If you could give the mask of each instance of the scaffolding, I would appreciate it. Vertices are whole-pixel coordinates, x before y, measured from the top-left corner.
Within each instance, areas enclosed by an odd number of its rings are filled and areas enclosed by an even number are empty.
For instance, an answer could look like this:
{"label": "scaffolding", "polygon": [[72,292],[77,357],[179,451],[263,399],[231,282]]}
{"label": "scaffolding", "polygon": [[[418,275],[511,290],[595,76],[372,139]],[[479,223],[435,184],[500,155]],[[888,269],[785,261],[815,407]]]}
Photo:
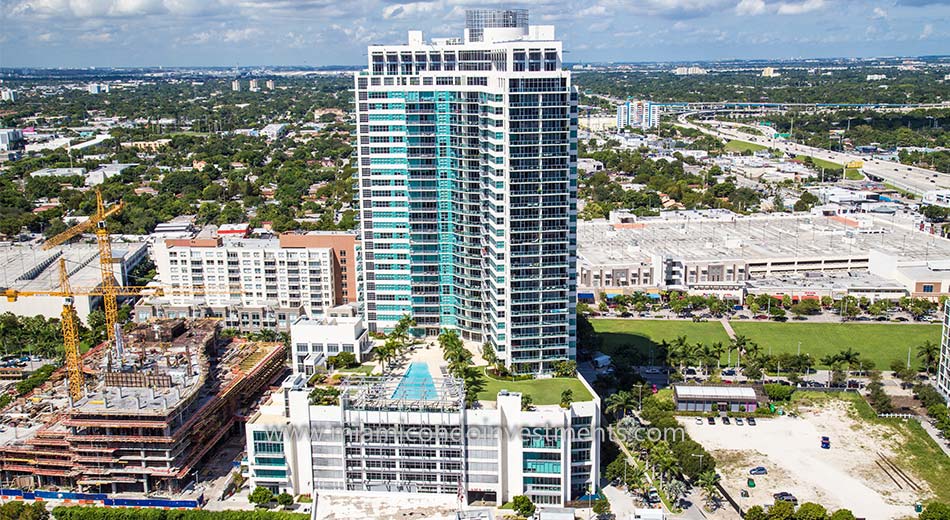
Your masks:
{"label": "scaffolding", "polygon": [[254,343],[234,341],[222,347],[218,340],[218,320],[166,320],[136,326],[121,338],[125,347],[117,349],[107,342],[89,351],[80,361],[84,374],[99,377],[93,386],[70,406],[62,376],[40,388],[35,400],[27,398],[6,409],[3,422],[19,430],[14,436],[0,434],[0,477],[6,480],[31,475],[38,486],[47,485],[97,492],[180,492],[194,476],[194,469],[233,427],[242,408],[249,406],[283,370],[285,346],[277,343]]}

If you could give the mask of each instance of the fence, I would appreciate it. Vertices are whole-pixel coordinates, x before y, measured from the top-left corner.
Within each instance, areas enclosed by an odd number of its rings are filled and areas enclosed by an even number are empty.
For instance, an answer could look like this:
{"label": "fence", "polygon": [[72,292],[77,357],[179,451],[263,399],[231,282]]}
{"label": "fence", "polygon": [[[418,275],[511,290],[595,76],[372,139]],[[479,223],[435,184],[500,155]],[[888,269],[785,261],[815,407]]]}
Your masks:
{"label": "fence", "polygon": [[98,505],[109,507],[153,508],[172,509],[198,509],[204,502],[204,495],[199,496],[196,500],[180,500],[149,498],[138,499],[134,498],[113,498],[106,494],[88,493],[79,493],[55,491],[45,491],[39,490],[30,492],[17,489],[0,489],[0,498],[5,500],[58,501],[69,504],[74,503],[82,505]]}

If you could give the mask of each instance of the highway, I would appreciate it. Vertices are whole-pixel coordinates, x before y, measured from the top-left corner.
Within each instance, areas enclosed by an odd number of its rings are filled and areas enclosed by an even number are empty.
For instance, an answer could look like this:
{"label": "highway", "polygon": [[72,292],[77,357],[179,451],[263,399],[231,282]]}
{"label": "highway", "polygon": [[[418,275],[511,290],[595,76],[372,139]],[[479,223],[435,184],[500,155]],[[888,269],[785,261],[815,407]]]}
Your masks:
{"label": "highway", "polygon": [[879,180],[920,196],[925,192],[938,189],[950,189],[950,175],[923,168],[905,165],[891,161],[871,160],[861,155],[831,151],[802,145],[788,141],[750,134],[739,130],[742,125],[712,121],[713,127],[709,128],[692,123],[686,118],[695,113],[685,113],[678,117],[679,124],[686,127],[693,128],[728,141],[734,139],[774,148],[790,154],[810,156],[840,164],[846,164],[855,160],[865,162],[860,170],[874,180]]}

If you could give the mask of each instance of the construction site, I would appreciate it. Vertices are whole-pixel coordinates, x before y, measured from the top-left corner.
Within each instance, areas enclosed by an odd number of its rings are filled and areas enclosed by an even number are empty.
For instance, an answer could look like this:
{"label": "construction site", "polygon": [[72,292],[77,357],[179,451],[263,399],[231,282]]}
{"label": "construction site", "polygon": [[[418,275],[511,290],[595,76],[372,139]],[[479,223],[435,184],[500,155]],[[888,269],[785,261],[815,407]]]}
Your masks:
{"label": "construction site", "polygon": [[192,483],[203,460],[211,456],[218,442],[241,429],[240,422],[265,389],[281,375],[284,370],[285,348],[282,344],[223,340],[218,335],[219,321],[178,319],[133,325],[80,357],[81,380],[76,382],[68,367],[57,371],[47,383],[5,409],[0,416],[0,477],[4,486],[25,489],[54,489],[94,493],[178,494]]}

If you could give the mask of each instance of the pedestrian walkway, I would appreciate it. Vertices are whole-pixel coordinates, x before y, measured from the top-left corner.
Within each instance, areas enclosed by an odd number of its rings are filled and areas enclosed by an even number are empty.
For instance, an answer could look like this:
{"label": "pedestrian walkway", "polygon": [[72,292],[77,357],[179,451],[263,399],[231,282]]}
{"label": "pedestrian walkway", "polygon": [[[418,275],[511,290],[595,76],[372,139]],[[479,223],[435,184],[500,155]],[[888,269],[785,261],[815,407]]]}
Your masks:
{"label": "pedestrian walkway", "polygon": [[730,321],[724,316],[719,320],[730,339],[733,340],[736,338],[736,334],[731,325]]}
{"label": "pedestrian walkway", "polygon": [[947,445],[946,439],[940,438],[938,430],[926,419],[924,419],[919,422],[923,428],[948,457],[950,457],[950,446]]}

